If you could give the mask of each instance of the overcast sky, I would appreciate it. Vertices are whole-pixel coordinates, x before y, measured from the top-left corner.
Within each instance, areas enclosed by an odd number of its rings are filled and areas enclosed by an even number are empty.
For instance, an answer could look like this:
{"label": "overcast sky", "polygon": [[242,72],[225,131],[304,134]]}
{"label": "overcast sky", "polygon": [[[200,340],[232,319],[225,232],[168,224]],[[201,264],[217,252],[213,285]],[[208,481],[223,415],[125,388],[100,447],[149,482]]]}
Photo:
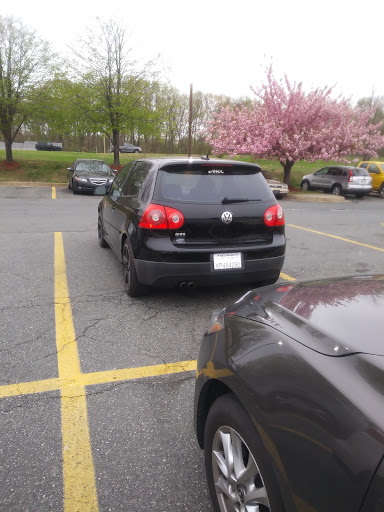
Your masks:
{"label": "overcast sky", "polygon": [[335,85],[335,93],[350,97],[353,103],[362,97],[371,95],[372,91],[379,96],[384,95],[383,58],[383,36],[384,2],[380,0],[357,1],[353,0],[323,0],[319,2],[296,0],[281,0],[271,1],[245,0],[230,1],[224,0],[141,0],[135,2],[116,0],[110,2],[97,0],[68,0],[64,2],[18,0],[2,8],[2,14],[21,18],[25,24],[35,28],[42,37],[51,42],[54,49],[65,52],[68,44],[72,44],[83,30],[94,23],[97,16],[103,19],[115,18],[120,21],[131,35],[128,43],[137,58],[151,58],[161,52],[164,65],[169,67],[168,81],[182,92],[189,94],[189,84],[193,83],[193,89],[234,97],[253,96],[250,86],[257,86],[264,81],[266,66],[272,62],[278,79],[286,73],[291,81],[302,82],[307,90],[313,87]]}

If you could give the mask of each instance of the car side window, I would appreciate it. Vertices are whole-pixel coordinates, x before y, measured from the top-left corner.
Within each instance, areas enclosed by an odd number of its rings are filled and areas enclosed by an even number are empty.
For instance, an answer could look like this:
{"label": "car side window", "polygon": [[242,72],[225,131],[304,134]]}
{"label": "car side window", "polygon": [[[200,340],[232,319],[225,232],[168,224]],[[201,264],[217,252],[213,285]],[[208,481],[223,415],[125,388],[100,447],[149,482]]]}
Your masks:
{"label": "car side window", "polygon": [[368,167],[368,163],[366,162],[364,162],[360,164],[359,167],[367,169],[366,168]]}
{"label": "car side window", "polygon": [[115,197],[120,197],[122,194],[122,189],[127,177],[131,170],[135,167],[136,161],[132,161],[134,162],[130,162],[124,166],[116,176],[112,184],[110,191],[110,196]]}
{"label": "car side window", "polygon": [[325,167],[319,170],[314,173],[316,176],[325,175],[328,173],[328,169],[330,168],[327,167]]}
{"label": "car side window", "polygon": [[380,172],[379,167],[375,164],[370,164],[368,169],[370,173],[380,174]]}
{"label": "car side window", "polygon": [[122,195],[127,196],[136,196],[139,192],[149,172],[151,165],[147,162],[137,162],[137,164],[133,170],[129,173],[128,177],[123,186]]}

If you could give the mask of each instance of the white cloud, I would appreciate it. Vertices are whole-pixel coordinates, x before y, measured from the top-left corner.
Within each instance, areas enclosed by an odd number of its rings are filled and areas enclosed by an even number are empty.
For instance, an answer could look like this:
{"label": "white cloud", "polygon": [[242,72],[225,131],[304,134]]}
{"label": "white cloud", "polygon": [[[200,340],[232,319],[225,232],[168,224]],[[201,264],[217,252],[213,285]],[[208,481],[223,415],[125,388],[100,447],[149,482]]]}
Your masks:
{"label": "white cloud", "polygon": [[2,10],[4,14],[11,14],[21,18],[25,24],[35,27],[41,35],[64,53],[66,47],[99,16],[103,19],[116,16],[132,34],[130,40],[135,56],[149,58],[160,52],[166,65],[171,67],[170,82],[180,90],[188,94],[191,81],[195,89],[234,97],[252,95],[249,85],[258,85],[264,78],[264,69],[272,59],[276,75],[281,76],[286,73],[291,81],[302,81],[307,88],[336,84],[335,91],[355,100],[363,96],[368,96],[374,87],[376,95],[384,95],[384,84],[378,72],[381,67],[382,51],[380,29],[367,31],[365,18],[383,19],[384,9],[382,2],[367,0],[364,4],[345,0],[337,2],[326,0],[320,3],[297,0],[264,3],[253,0],[226,1],[222,0],[196,0],[192,2],[180,0],[147,0],[143,2],[129,2],[116,0],[112,3],[86,0],[80,1],[69,0],[60,5],[43,0],[35,3],[25,0],[20,0]]}

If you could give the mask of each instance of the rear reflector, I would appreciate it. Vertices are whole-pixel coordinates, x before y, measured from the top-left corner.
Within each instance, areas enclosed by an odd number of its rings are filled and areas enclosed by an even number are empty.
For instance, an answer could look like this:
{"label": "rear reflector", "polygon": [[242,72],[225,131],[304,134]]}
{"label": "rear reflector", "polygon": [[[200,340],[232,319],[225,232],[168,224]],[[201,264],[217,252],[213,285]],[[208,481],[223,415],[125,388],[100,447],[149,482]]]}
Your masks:
{"label": "rear reflector", "polygon": [[141,218],[139,223],[139,227],[149,229],[177,229],[181,227],[184,222],[184,217],[182,213],[174,208],[155,204],[150,204],[146,209],[143,214]]}

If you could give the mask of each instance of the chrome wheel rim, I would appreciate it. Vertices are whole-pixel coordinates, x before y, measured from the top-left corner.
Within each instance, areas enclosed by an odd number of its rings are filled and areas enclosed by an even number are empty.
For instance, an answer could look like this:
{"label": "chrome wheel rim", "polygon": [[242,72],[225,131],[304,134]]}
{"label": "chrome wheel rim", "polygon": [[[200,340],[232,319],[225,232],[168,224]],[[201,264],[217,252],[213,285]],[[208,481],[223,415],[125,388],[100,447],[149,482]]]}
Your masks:
{"label": "chrome wheel rim", "polygon": [[303,183],[301,187],[303,191],[304,189],[304,191],[308,190],[309,186],[308,187],[308,183]]}
{"label": "chrome wheel rim", "polygon": [[217,497],[221,512],[270,512],[270,506],[267,492],[260,471],[252,454],[245,442],[237,431],[232,428],[227,426],[223,426],[217,430],[213,440],[212,449],[212,466],[214,483]]}
{"label": "chrome wheel rim", "polygon": [[332,192],[334,196],[335,195],[337,196],[341,195],[341,189],[339,187],[335,187]]}
{"label": "chrome wheel rim", "polygon": [[129,290],[130,278],[130,261],[128,247],[127,245],[124,245],[123,250],[123,270],[124,284],[125,290]]}
{"label": "chrome wheel rim", "polygon": [[380,190],[380,195],[384,200],[384,188],[383,186]]}

